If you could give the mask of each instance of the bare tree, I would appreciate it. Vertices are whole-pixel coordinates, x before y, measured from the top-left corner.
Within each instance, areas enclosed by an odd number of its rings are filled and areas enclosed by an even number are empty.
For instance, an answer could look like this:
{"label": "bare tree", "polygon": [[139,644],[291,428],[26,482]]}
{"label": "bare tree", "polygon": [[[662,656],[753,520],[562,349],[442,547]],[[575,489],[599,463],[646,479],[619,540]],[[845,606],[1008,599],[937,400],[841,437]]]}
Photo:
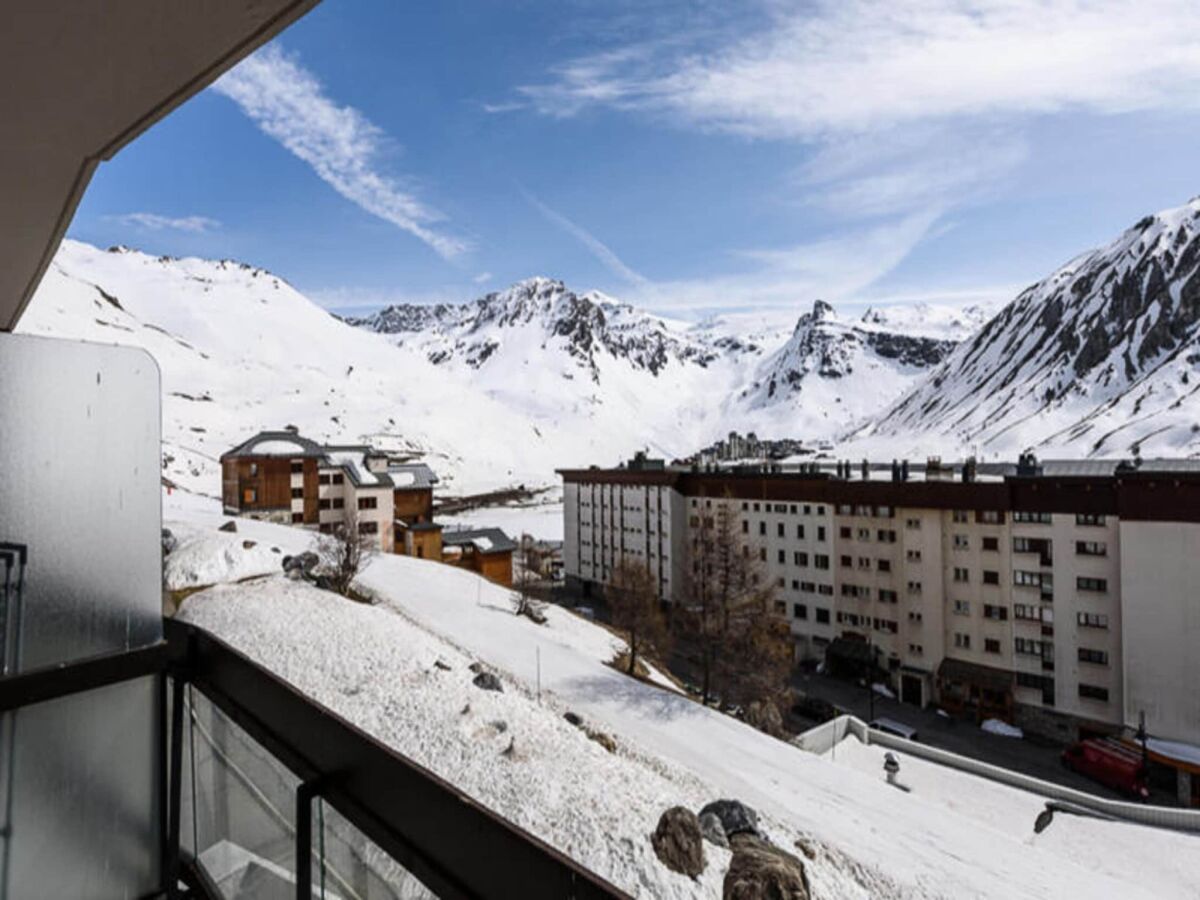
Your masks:
{"label": "bare tree", "polygon": [[343,521],[334,525],[331,532],[318,535],[315,550],[319,560],[316,571],[328,581],[330,588],[345,596],[351,596],[352,583],[367,568],[378,553],[377,535],[361,532],[357,512],[353,509],[347,509]]}
{"label": "bare tree", "polygon": [[628,674],[635,674],[639,653],[643,655],[652,650],[661,655],[666,652],[669,632],[660,606],[655,576],[646,565],[623,559],[613,570],[606,591],[611,609],[613,625],[627,633],[629,649],[628,656]]}
{"label": "bare tree", "polygon": [[776,698],[786,687],[791,661],[791,640],[785,623],[774,611],[774,588],[764,581],[759,553],[743,537],[743,529],[731,498],[726,497],[705,508],[690,522],[689,549],[690,562],[684,611],[677,618],[678,631],[698,650],[701,669],[703,702],[708,703],[719,693],[730,704]]}

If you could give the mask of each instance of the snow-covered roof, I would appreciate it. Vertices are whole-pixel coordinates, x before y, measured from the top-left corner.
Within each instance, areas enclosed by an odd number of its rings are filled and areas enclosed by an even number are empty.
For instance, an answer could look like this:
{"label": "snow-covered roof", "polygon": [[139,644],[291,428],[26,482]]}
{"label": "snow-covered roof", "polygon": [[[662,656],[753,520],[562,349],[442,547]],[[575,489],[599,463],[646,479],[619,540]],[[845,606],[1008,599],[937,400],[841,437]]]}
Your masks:
{"label": "snow-covered roof", "polygon": [[347,473],[356,487],[393,487],[393,481],[389,475],[370,471],[367,467],[365,461],[366,456],[374,451],[368,446],[352,446],[350,447],[325,447],[325,455],[331,465],[341,468]]}
{"label": "snow-covered roof", "polygon": [[429,489],[438,483],[438,479],[429,466],[423,463],[394,463],[389,465],[387,471],[397,489]]}
{"label": "snow-covered roof", "polygon": [[318,457],[323,455],[324,449],[321,445],[292,431],[263,431],[225,453],[221,459],[257,456],[303,457]]}
{"label": "snow-covered roof", "polygon": [[480,529],[463,529],[443,532],[443,545],[454,547],[461,547],[469,544],[474,546],[478,552],[486,554],[510,552],[516,549],[516,543],[502,530],[498,528],[482,528]]}

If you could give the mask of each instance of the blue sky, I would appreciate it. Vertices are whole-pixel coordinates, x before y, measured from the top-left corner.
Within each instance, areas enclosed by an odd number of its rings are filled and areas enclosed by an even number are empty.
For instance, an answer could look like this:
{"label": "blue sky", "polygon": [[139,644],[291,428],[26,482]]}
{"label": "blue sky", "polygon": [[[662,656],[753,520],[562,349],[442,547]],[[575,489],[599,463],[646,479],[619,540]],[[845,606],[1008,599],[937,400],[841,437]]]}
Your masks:
{"label": "blue sky", "polygon": [[403,301],[463,300],[539,273],[681,316],[740,307],[806,308],[819,296],[841,305],[1004,297],[1150,213],[1199,194],[1200,23],[1190,0],[958,0],[669,3],[327,0],[284,35],[100,167],[68,234],[101,245],[123,243],[158,253],[238,258],[273,270],[331,309]]}

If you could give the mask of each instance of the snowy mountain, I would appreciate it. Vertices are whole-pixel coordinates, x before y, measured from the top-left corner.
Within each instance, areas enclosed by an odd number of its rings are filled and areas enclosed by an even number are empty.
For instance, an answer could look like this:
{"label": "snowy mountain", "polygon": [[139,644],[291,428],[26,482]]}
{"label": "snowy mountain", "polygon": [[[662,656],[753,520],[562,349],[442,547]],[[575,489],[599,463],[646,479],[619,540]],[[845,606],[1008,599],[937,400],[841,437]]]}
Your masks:
{"label": "snowy mountain", "polygon": [[944,357],[961,316],[935,307],[912,311],[873,310],[861,319],[841,318],[822,302],[811,313],[729,314],[694,324],[656,316],[597,293],[575,293],[558,281],[536,277],[466,304],[391,307],[365,319],[338,320],[274,274],[243,263],[153,256],[121,247],[105,250],[66,240],[21,323],[24,332],[140,346],[155,356],[163,378],[163,474],[172,484],[213,496],[219,491],[219,455],[258,430],[294,425],[311,438],[329,442],[368,442],[433,465],[450,493],[473,493],[516,485],[554,485],[556,466],[618,463],[640,447],[671,458],[689,454],[732,429],[817,442],[869,420]]}
{"label": "snowy mountain", "polygon": [[1119,456],[1147,453],[1190,456],[1200,451],[1200,417],[1193,398],[1200,384],[1200,197],[1181,207],[1145,217],[1110,244],[1078,257],[1024,291],[863,434],[875,441],[901,438],[961,447],[977,446],[984,455],[1012,455],[1027,447],[1074,455]]}

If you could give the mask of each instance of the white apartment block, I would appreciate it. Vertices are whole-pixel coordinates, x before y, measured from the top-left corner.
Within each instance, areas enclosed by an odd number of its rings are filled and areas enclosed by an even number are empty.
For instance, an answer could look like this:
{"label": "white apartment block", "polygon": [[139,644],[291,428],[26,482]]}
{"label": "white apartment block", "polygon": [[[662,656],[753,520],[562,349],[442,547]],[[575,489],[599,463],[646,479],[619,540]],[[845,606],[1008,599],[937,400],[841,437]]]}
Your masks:
{"label": "white apartment block", "polygon": [[682,469],[641,462],[634,467],[564,471],[565,574],[586,587],[602,585],[622,555],[646,562],[660,576],[664,603],[685,600],[688,535],[723,505],[738,519],[738,533],[775,591],[775,611],[789,620],[798,659],[821,659],[832,669],[874,663],[903,701],[924,705],[935,703],[980,717],[995,716],[1065,738],[1088,732],[1129,731],[1144,717],[1147,731],[1161,741],[1200,744],[1200,472],[1185,462],[1158,461],[1132,466],[1063,463],[988,472],[930,469],[926,478],[909,480],[873,469],[865,480],[848,466],[837,473]]}

